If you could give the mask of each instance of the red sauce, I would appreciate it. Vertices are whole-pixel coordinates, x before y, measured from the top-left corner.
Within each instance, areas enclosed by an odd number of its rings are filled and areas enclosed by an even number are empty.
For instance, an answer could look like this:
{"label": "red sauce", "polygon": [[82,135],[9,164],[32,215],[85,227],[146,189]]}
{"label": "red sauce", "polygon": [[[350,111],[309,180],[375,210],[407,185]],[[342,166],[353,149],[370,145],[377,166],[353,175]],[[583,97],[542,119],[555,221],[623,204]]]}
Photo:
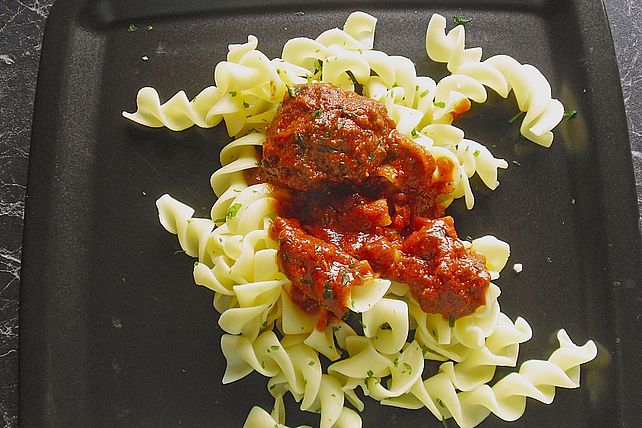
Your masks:
{"label": "red sauce", "polygon": [[436,160],[424,149],[397,132],[382,103],[340,89],[328,84],[309,84],[296,86],[294,96],[286,95],[280,110],[267,128],[267,138],[262,151],[262,167],[246,172],[246,179],[253,183],[265,180],[276,186],[279,214],[270,233],[280,244],[278,255],[280,266],[291,281],[290,298],[306,312],[320,314],[319,329],[324,329],[328,321],[342,318],[346,313],[351,287],[362,286],[376,275],[410,285],[411,292],[424,311],[454,318],[468,315],[485,303],[485,292],[491,280],[483,257],[465,248],[459,240],[451,217],[443,217],[444,209],[437,201],[438,196],[452,190],[452,164],[446,159]]}

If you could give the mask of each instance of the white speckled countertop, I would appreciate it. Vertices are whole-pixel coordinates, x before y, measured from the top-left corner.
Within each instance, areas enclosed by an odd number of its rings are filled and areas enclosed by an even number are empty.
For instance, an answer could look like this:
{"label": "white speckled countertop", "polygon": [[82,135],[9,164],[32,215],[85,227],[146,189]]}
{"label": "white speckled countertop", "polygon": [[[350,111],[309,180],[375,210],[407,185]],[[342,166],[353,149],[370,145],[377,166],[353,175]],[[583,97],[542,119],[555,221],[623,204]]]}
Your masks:
{"label": "white speckled countertop", "polygon": [[[0,4],[0,114],[1,121],[0,138],[0,416],[0,423],[7,427],[18,426],[18,361],[20,266],[23,218],[32,116],[41,44],[45,23],[54,0],[3,0]],[[633,162],[636,178],[638,204],[642,213],[642,0],[605,0],[616,50],[625,105],[627,115]]]}

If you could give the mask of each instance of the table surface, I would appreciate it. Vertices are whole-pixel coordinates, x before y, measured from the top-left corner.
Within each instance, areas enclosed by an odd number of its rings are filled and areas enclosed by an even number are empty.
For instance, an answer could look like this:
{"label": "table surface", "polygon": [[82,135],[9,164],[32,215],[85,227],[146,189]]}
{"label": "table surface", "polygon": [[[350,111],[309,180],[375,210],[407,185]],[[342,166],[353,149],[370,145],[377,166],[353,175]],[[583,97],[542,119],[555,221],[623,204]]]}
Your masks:
{"label": "table surface", "polygon": [[[7,427],[18,426],[18,376],[19,298],[22,231],[33,107],[41,46],[45,23],[54,0],[3,0],[0,4],[0,115],[2,126],[0,130],[0,418],[0,423]],[[604,0],[612,31],[617,57],[628,123],[639,208],[642,213],[642,0]]]}

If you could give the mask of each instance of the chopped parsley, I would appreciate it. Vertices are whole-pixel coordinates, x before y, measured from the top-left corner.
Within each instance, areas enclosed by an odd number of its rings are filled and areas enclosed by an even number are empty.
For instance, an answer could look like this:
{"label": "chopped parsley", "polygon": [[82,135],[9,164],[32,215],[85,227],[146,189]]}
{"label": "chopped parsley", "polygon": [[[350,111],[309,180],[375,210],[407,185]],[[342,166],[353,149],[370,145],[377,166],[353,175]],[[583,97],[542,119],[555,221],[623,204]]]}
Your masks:
{"label": "chopped parsley", "polygon": [[244,108],[246,108],[246,109],[250,107],[250,106],[247,102],[243,101],[243,103],[242,103]]}
{"label": "chopped parsley", "polygon": [[132,24],[130,24],[127,31],[129,32],[133,32],[137,30],[137,29],[136,25]]}
{"label": "chopped parsley", "polygon": [[403,365],[409,372],[410,373],[412,373],[412,366],[408,363],[404,362]]}
{"label": "chopped parsley", "polygon": [[399,365],[399,359],[398,357],[394,359],[393,363],[395,367],[398,367]]}
{"label": "chopped parsley", "polygon": [[236,97],[237,96],[237,92],[235,91],[229,91],[229,93],[232,97]]}
{"label": "chopped parsley", "polygon": [[471,22],[472,19],[469,17],[461,15],[455,15],[454,17],[453,15],[453,20],[456,25],[465,25]]}
{"label": "chopped parsley", "polygon": [[315,362],[313,361],[311,361],[307,364],[310,366],[314,366],[315,364]]}
{"label": "chopped parsley", "polygon": [[341,285],[345,286],[349,284],[351,278],[348,272],[344,270],[341,270]]}
{"label": "chopped parsley", "polygon": [[566,111],[565,111],[563,115],[563,117],[569,120],[573,118],[577,115],[577,111],[573,109],[570,110]]}
{"label": "chopped parsley", "polygon": [[419,94],[420,97],[424,97],[429,93],[429,89],[427,89],[425,90]]}
{"label": "chopped parsley", "polygon": [[452,328],[455,326],[456,319],[454,315],[450,315],[452,316],[449,316],[449,327]]}
{"label": "chopped parsley", "polygon": [[417,138],[418,134],[416,130],[414,128],[411,132],[411,136],[414,138]]}
{"label": "chopped parsley", "polygon": [[473,156],[475,157],[478,157],[480,153],[480,150],[476,150],[473,152]]}
{"label": "chopped parsley", "polygon": [[278,351],[280,348],[280,346],[278,345],[271,345],[270,348],[272,351]]}
{"label": "chopped parsley", "polygon": [[323,110],[321,109],[317,109],[312,112],[311,117],[313,119],[321,114]]}
{"label": "chopped parsley", "polygon": [[368,370],[367,373],[368,378],[369,378],[373,377],[374,373],[372,370]]}
{"label": "chopped parsley", "polygon": [[387,322],[385,322],[385,323],[381,325],[381,330],[392,330],[392,329],[391,325]]}
{"label": "chopped parsley", "polygon": [[147,31],[151,31],[153,30],[153,26],[152,25],[148,25],[146,28]]}
{"label": "chopped parsley", "polygon": [[445,102],[442,101],[438,102],[434,101],[436,102],[433,102],[433,105],[436,107],[441,108],[445,108],[446,105]]}
{"label": "chopped parsley", "polygon": [[297,95],[296,91],[293,87],[289,86],[287,86],[287,91],[290,97],[295,98]]}
{"label": "chopped parsley", "polygon": [[334,297],[334,293],[331,285],[329,281],[326,281],[325,286],[324,284],[325,289],[323,295],[324,299],[329,300],[333,298]]}
{"label": "chopped parsley", "polygon": [[242,204],[240,203],[233,203],[228,209],[226,213],[226,218],[234,218],[239,210],[242,206]]}
{"label": "chopped parsley", "polygon": [[524,111],[520,111],[514,115],[510,120],[509,118],[509,123],[513,123],[514,122],[526,113]]}
{"label": "chopped parsley", "polygon": [[315,69],[319,71],[320,73],[323,69],[323,61],[321,59],[317,59],[315,62]]}

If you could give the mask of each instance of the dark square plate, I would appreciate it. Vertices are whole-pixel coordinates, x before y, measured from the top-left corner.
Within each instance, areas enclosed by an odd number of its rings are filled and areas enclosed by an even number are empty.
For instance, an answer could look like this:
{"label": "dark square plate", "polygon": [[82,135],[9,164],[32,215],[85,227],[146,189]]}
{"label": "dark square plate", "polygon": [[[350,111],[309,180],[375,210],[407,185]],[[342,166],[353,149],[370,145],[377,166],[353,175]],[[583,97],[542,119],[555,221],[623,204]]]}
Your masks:
{"label": "dark square plate", "polygon": [[[228,44],[244,42],[251,33],[259,38],[259,48],[270,57],[279,56],[284,42],[294,36],[316,37],[322,30],[342,25],[351,10],[364,10],[379,18],[375,48],[414,59],[419,73],[440,77],[446,70],[427,59],[424,45],[425,29],[431,13],[464,14],[474,19],[467,27],[467,47],[483,46],[485,57],[503,52],[538,67],[550,80],[555,96],[579,115],[557,127],[554,145],[548,150],[519,139],[516,125],[507,121],[518,110],[512,96],[506,101],[493,97],[458,122],[469,138],[497,146],[496,155],[514,162],[500,175],[501,186],[491,193],[476,185],[477,205],[470,213],[459,203],[450,208],[462,236],[494,234],[512,244],[511,263],[523,263],[526,269],[518,276],[508,268],[500,280],[502,310],[512,317],[523,316],[533,325],[534,338],[521,348],[521,358],[547,358],[554,347],[552,336],[564,327],[578,344],[592,337],[599,345],[599,359],[585,366],[580,390],[560,390],[550,407],[531,400],[518,426],[633,426],[641,420],[642,336],[639,319],[640,281],[640,246],[630,150],[617,69],[605,13],[600,1],[390,1],[328,2],[238,0],[234,2],[113,0],[88,1],[58,0],[48,20],[39,78],[31,154],[24,248],[20,346],[21,424],[27,426],[241,426],[252,405],[271,406],[265,379],[255,374],[231,385],[221,386],[225,362],[219,347],[220,331],[209,291],[192,285],[192,264],[158,223],[154,200],[166,191],[206,215],[214,199],[207,180],[218,164],[218,151],[230,140],[222,126],[209,130],[193,129],[180,133],[142,128],[120,117],[122,110],[134,111],[135,95],[140,86],[155,86],[165,100],[182,88],[191,96],[212,83],[214,65],[225,58]],[[367,401],[363,426],[441,426],[427,411],[403,411]],[[288,424],[317,423],[315,417],[290,410]],[[483,426],[507,425],[492,415]]]}

